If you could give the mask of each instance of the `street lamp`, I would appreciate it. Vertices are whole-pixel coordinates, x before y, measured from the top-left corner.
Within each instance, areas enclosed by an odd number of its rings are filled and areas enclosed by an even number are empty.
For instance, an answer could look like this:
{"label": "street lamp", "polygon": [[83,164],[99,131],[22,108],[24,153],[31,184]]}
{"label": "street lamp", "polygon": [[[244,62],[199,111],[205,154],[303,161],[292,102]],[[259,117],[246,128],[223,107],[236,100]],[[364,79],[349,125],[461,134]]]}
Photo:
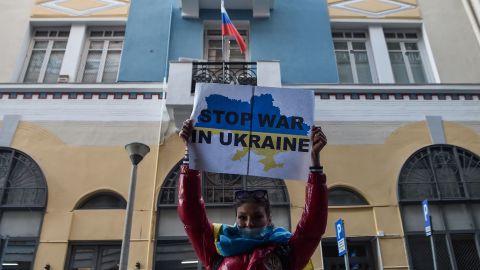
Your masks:
{"label": "street lamp", "polygon": [[151,149],[146,145],[141,143],[135,142],[126,145],[125,148],[129,155],[132,165],[131,177],[127,205],[127,210],[125,220],[124,234],[121,248],[119,270],[127,270],[131,232],[133,209],[135,195],[137,172],[137,166],[143,159],[148,153]]}

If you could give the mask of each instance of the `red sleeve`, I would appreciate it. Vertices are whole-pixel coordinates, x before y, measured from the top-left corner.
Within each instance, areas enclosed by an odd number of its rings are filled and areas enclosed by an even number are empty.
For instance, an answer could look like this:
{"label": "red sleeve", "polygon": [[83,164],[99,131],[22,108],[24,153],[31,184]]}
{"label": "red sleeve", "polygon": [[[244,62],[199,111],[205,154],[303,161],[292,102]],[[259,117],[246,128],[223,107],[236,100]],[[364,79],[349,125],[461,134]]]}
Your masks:
{"label": "red sleeve", "polygon": [[289,242],[289,245],[291,249],[290,259],[291,269],[296,270],[302,270],[306,265],[320,242],[321,238],[325,231],[328,211],[328,202],[326,182],[326,176],[322,173],[310,173],[306,190],[305,207],[301,218],[293,235]]}
{"label": "red sleeve", "polygon": [[183,222],[185,230],[188,236],[196,254],[207,269],[211,269],[211,264],[217,253],[214,242],[213,226],[208,220],[204,203],[201,193],[201,180],[199,172],[194,170],[190,170],[187,165],[182,165],[178,185],[178,213],[181,221]]}

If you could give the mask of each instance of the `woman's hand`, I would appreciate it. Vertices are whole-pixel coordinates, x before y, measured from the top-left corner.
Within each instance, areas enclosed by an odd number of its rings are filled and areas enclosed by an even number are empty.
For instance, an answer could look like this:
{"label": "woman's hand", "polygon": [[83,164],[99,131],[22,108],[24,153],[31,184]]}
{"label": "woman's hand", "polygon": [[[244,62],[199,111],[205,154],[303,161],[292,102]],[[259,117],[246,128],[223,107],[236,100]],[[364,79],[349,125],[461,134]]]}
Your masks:
{"label": "woman's hand", "polygon": [[312,147],[311,156],[312,166],[316,167],[320,166],[319,155],[320,152],[324,147],[327,143],[327,139],[325,135],[321,129],[321,127],[312,126],[311,135],[310,134],[310,139],[312,143]]}
{"label": "woman's hand", "polygon": [[187,145],[188,142],[191,136],[193,128],[193,120],[189,119],[188,119],[184,121],[183,124],[182,128],[179,134],[180,137],[182,138],[186,145]]}

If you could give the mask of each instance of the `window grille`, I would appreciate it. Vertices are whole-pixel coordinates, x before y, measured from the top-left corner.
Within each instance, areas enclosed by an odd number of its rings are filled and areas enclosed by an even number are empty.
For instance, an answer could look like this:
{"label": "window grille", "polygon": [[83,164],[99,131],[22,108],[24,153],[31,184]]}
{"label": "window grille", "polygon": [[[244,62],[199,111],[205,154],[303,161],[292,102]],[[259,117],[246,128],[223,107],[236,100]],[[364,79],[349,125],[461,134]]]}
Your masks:
{"label": "window grille", "polygon": [[331,188],[328,192],[328,200],[329,206],[338,206],[359,205],[369,205],[369,204],[365,198],[361,195],[354,191],[346,188],[340,187],[333,187],[335,188]]}
{"label": "window grille", "polygon": [[59,75],[66,47],[69,34],[69,30],[56,29],[58,30],[35,30],[33,36],[31,47],[27,59],[28,59],[23,78],[23,82],[28,83],[56,83]]}
{"label": "window grille", "polygon": [[[215,205],[231,205],[234,200],[234,193],[236,190],[247,189],[253,190],[258,189],[266,189],[268,192],[269,200],[272,205],[288,205],[289,201],[288,192],[284,182],[280,179],[274,179],[262,177],[247,176],[228,174],[211,173],[205,172],[202,175],[202,185],[203,197],[206,204]],[[177,203],[177,184],[181,163],[180,161],[167,176],[163,184],[160,192],[159,205],[169,205]]]}
{"label": "window grille", "polygon": [[480,198],[480,158],[469,151],[458,147],[447,145],[435,145],[424,148],[420,150],[409,158],[401,170],[399,181],[399,197],[401,201],[420,201],[424,199],[436,200],[443,199],[459,199]]}
{"label": "window grille", "polygon": [[18,208],[44,208],[46,205],[47,192],[45,179],[38,165],[32,159],[22,152],[10,148],[0,147],[0,208],[7,208],[11,207]]}
{"label": "window grille", "polygon": [[89,37],[86,44],[87,51],[83,60],[83,68],[80,75],[82,83],[98,83],[105,82],[107,83],[116,82],[119,68],[121,55],[125,33],[124,29],[119,29],[117,30],[91,30],[89,33]]}
{"label": "window grille", "polygon": [[125,199],[119,195],[113,192],[102,192],[93,195],[84,200],[77,209],[126,209],[126,205],[127,203]]}

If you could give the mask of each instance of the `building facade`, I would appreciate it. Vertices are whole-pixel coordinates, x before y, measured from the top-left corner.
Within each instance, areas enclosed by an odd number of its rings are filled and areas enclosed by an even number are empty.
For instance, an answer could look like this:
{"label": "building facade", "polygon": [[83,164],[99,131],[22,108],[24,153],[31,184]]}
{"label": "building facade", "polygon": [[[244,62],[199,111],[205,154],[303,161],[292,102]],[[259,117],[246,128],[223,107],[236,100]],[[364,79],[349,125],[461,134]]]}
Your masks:
{"label": "building facade", "polygon": [[[214,82],[314,90],[315,94],[315,123],[324,129],[329,143],[322,153],[321,160],[328,178],[329,196],[329,219],[324,239],[312,258],[315,269],[343,269],[343,259],[337,255],[334,222],[344,218],[352,269],[433,269],[432,249],[423,227],[422,200],[429,199],[437,263],[441,269],[477,269],[480,264],[480,68],[480,3],[475,0],[305,0],[295,3],[286,0],[224,1],[229,15],[248,45],[248,52],[242,55],[234,39],[225,41],[226,55],[222,55],[219,1],[196,0],[166,1],[142,0],[7,0],[0,3],[0,31],[4,38],[0,48],[0,201],[1,269],[117,269],[123,233],[131,166],[124,145],[136,141],[149,145],[151,151],[140,164],[133,217],[128,269],[201,269],[176,214],[176,187],[184,146],[176,134],[182,123],[191,113],[196,82]],[[203,190],[209,216],[213,222],[234,223],[232,190],[262,188],[269,190],[274,224],[294,230],[303,210],[305,182],[300,180],[260,178],[203,172]],[[226,59],[227,74],[222,76],[222,57]]]}

